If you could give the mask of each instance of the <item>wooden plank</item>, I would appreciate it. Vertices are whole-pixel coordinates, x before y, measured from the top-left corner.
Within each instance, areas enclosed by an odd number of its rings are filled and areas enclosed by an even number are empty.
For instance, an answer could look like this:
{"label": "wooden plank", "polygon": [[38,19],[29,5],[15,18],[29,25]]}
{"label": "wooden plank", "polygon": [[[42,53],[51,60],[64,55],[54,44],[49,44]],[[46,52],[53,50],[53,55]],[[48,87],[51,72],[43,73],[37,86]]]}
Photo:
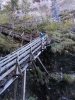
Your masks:
{"label": "wooden plank", "polygon": [[18,79],[17,79],[14,84],[14,86],[13,90],[14,88],[13,93],[14,91],[14,96],[13,100],[16,100],[17,98],[16,99],[17,91]]}
{"label": "wooden plank", "polygon": [[34,42],[28,43],[27,46],[26,44],[24,48],[22,48],[19,50],[15,52],[11,55],[9,55],[4,59],[0,61],[0,63],[2,63],[6,61],[12,57],[18,54],[19,54],[23,53],[23,49],[24,51],[27,50],[31,45],[31,47],[35,45],[36,45],[36,42],[37,44],[40,40],[40,38],[37,40],[32,41]]}
{"label": "wooden plank", "polygon": [[22,69],[22,72],[27,69],[27,67],[30,65],[28,63],[25,65],[24,66]]}
{"label": "wooden plank", "polygon": [[5,77],[11,73],[16,67],[17,66],[14,66],[8,70],[0,76],[0,81]]}
{"label": "wooden plank", "polygon": [[12,61],[3,67],[1,69],[1,73],[9,68],[15,64],[16,64],[16,59]]}
{"label": "wooden plank", "polygon": [[[13,57],[10,59],[1,64],[0,67],[1,67],[9,63],[10,63],[10,67],[11,65],[10,61],[11,62],[14,61],[12,62],[16,63],[15,60],[15,58],[16,60],[18,55],[15,56],[17,57]],[[23,57],[21,56],[25,56],[25,54],[27,54],[31,51],[29,50],[27,51],[26,51],[21,55],[19,56],[19,60]]]}
{"label": "wooden plank", "polygon": [[[38,57],[41,53],[41,45],[43,48],[44,49],[45,49],[47,42],[47,36],[46,36],[42,38],[40,38],[40,37],[34,40],[30,43],[28,43],[28,44],[23,46],[17,50],[6,56],[5,56],[3,60],[0,60],[0,66],[1,70],[0,68],[2,75],[0,76],[0,80],[2,80],[3,79],[13,71],[16,69],[16,60],[17,56],[19,56],[18,60],[19,58],[19,63],[18,61],[19,65],[20,65],[24,62],[26,61],[25,65],[21,67],[22,66],[20,66],[22,71],[23,72],[25,72],[28,66],[28,65],[30,58],[30,54],[32,50],[32,55],[34,55],[34,59],[36,59],[37,58],[47,73],[47,69],[46,71],[45,67],[41,61]],[[4,87],[5,88],[0,89],[0,94],[4,92],[10,85],[11,83],[15,81],[16,78],[19,78],[17,77],[13,78],[12,76],[11,79],[7,81],[7,82]],[[24,96],[23,94],[23,100],[25,100],[25,82],[26,84],[25,79],[23,76],[23,81],[24,87],[23,92]],[[41,44],[41,39],[42,40],[42,46]]]}
{"label": "wooden plank", "polygon": [[20,61],[19,64],[21,64],[27,59],[31,56],[29,55],[28,55]]}
{"label": "wooden plank", "polygon": [[[1,80],[5,77],[16,68],[16,65],[12,67],[3,74],[0,76],[0,80]],[[26,57],[19,62],[19,64],[21,64],[27,59],[31,56],[29,55],[26,56]],[[35,49],[32,53],[33,54],[40,48],[42,47],[40,45],[39,47]],[[7,65],[7,67],[8,67],[8,66]],[[3,68],[4,68],[4,67],[3,66]],[[6,67],[5,66],[5,68],[6,68]]]}
{"label": "wooden plank", "polygon": [[[16,63],[16,59],[10,62],[12,62],[7,64],[6,66],[3,67],[1,70],[1,72],[8,68],[11,66]],[[26,54],[25,55],[23,54],[23,57],[26,56]],[[37,50],[34,50],[34,51],[37,51],[39,47],[38,47]],[[24,60],[21,61],[24,61],[26,58],[24,58]],[[33,48],[32,49],[33,50]],[[29,53],[29,52],[27,51]],[[22,57],[22,56],[21,56]],[[27,57],[28,58],[28,57]],[[21,63],[20,64],[21,64]]]}
{"label": "wooden plank", "polygon": [[37,52],[37,51],[40,52],[38,50],[40,49],[41,51],[41,46],[37,47],[32,53],[33,54]]}
{"label": "wooden plank", "polygon": [[39,51],[37,55],[34,55],[34,59],[36,59],[41,53],[41,51]]}
{"label": "wooden plank", "polygon": [[[23,46],[8,55],[2,58],[10,58],[13,55],[14,56],[17,51],[17,53],[20,53],[20,51],[22,51],[22,50],[24,47],[28,46],[30,43],[27,44]],[[39,37],[33,40],[31,43],[31,44],[35,43],[36,45],[37,41],[39,42],[42,39]],[[5,59],[0,61],[1,64],[1,61],[5,61]],[[47,37],[47,35],[44,36],[44,38]],[[42,38],[43,39],[43,38]],[[6,60],[7,60],[7,59]]]}
{"label": "wooden plank", "polygon": [[[14,70],[16,67],[17,66],[14,66],[12,67],[3,74],[2,75],[1,77],[0,75],[0,80],[1,80]],[[21,64],[22,63],[27,59],[29,59],[27,58],[31,56],[29,55],[24,58],[24,59],[19,62]],[[34,54],[40,47],[41,49],[41,46],[39,47],[32,52]],[[27,67],[28,67],[28,66],[27,65]],[[24,69],[23,70],[24,72]]]}
{"label": "wooden plank", "polygon": [[13,83],[18,77],[14,78],[12,78],[7,82],[3,88],[0,88],[0,95]]}
{"label": "wooden plank", "polygon": [[[14,65],[16,63],[16,59],[14,59],[14,57],[11,59],[0,65],[0,68],[1,66],[5,66],[1,68],[1,72],[2,72],[11,66]],[[22,55],[19,56],[19,60],[23,59],[24,57],[30,53],[30,50],[29,50],[24,53]],[[34,47],[32,47],[32,50],[34,50],[36,47],[38,47],[40,44],[40,42],[36,45]],[[17,57],[16,57],[17,58]],[[12,61],[11,60],[12,60]],[[7,63],[7,64],[6,64]],[[5,64],[6,64],[6,65]]]}
{"label": "wooden plank", "polygon": [[26,86],[26,69],[23,73],[22,80],[22,100],[27,100],[25,98]]}

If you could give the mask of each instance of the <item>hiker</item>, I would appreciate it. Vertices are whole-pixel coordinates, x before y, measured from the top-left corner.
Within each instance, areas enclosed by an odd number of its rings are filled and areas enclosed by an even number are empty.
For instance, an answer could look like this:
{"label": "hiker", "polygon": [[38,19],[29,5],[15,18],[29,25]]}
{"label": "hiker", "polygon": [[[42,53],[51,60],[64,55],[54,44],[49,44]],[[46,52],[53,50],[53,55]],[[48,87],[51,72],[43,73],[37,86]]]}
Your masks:
{"label": "hiker", "polygon": [[43,33],[40,34],[41,38],[42,37],[46,35]]}

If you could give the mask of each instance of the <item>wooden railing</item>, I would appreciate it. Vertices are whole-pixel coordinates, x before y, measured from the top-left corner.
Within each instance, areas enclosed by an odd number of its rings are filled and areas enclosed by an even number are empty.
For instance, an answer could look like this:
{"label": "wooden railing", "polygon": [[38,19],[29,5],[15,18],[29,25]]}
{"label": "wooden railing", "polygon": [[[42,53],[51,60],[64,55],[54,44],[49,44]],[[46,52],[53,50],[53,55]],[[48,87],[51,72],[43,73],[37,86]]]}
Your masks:
{"label": "wooden railing", "polygon": [[35,39],[31,42],[21,47],[17,50],[4,57],[1,61],[0,59],[0,94],[2,94],[11,84],[12,83],[18,78],[18,75],[20,75],[24,72],[22,71],[25,71],[29,64],[33,59],[32,55],[33,57],[34,55],[34,60],[38,57],[43,50],[46,49],[47,45],[50,43],[50,39],[49,39],[48,35],[45,35],[45,36],[41,38],[39,37]]}

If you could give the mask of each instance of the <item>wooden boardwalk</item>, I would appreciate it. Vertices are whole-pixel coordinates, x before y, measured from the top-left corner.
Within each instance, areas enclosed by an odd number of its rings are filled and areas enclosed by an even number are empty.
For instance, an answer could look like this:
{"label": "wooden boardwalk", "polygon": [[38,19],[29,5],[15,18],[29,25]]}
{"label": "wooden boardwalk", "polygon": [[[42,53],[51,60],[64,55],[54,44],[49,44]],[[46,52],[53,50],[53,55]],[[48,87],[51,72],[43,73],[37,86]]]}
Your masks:
{"label": "wooden boardwalk", "polygon": [[42,37],[39,37],[35,39],[27,44],[21,47],[15,51],[10,54],[6,56],[2,59],[0,61],[0,96],[15,80],[19,77],[17,76],[22,75],[23,77],[23,100],[25,100],[25,91],[26,75],[26,70],[29,65],[29,63],[38,58],[41,53],[45,48],[46,50],[46,48],[51,41],[49,37],[47,36],[49,35],[45,35],[45,36],[41,38]]}

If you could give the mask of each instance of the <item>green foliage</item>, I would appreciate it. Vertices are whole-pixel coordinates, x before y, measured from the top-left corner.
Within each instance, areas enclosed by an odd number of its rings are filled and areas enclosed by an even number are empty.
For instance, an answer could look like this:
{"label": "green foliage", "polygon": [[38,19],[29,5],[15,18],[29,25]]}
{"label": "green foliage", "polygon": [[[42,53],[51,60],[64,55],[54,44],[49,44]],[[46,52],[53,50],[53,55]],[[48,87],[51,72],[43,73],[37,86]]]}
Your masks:
{"label": "green foliage", "polygon": [[75,52],[75,46],[73,46],[69,49],[73,52]]}
{"label": "green foliage", "polygon": [[31,97],[27,100],[35,100],[35,98]]}
{"label": "green foliage", "polygon": [[23,20],[26,20],[24,21],[28,20],[32,20],[33,17],[28,15],[27,15],[23,17]]}
{"label": "green foliage", "polygon": [[37,26],[40,31],[44,32],[48,32],[49,33],[51,31],[57,30],[58,26],[58,24],[56,23],[50,23],[49,21],[45,22],[47,21],[44,22],[40,24],[37,25],[39,26]]}
{"label": "green foliage", "polygon": [[62,35],[64,36],[62,37],[69,38],[75,40],[75,35],[70,32]]}
{"label": "green foliage", "polygon": [[37,26],[39,31],[46,32],[44,33],[51,34],[49,33],[57,30],[58,30],[65,33],[66,32],[68,32],[68,30],[71,24],[71,20],[70,19],[65,22],[57,22],[59,23],[55,22],[57,23],[51,22],[50,22],[47,20],[43,21],[40,25],[39,23],[38,26]]}
{"label": "green foliage", "polygon": [[11,0],[11,3],[15,4],[16,6],[18,1],[19,0]]}
{"label": "green foliage", "polygon": [[64,27],[68,28],[70,26],[71,22],[70,18],[69,20],[68,20],[64,23]]}
{"label": "green foliage", "polygon": [[21,25],[17,24],[19,25],[15,25],[14,28],[14,30],[19,31],[17,30],[21,30]]}
{"label": "green foliage", "polygon": [[43,78],[44,74],[40,69],[40,68],[36,66],[37,74],[38,72],[38,78],[39,76],[38,83],[40,81],[43,85],[44,82],[43,80],[44,76]]}
{"label": "green foliage", "polygon": [[5,10],[8,11],[14,11],[16,7],[17,10],[18,4],[18,0],[11,0],[9,1],[8,1],[6,5],[4,5]]}
{"label": "green foliage", "polygon": [[8,21],[8,16],[5,12],[5,14],[1,14],[0,17],[0,25],[6,24]]}
{"label": "green foliage", "polygon": [[12,10],[14,11],[17,6],[18,0],[10,0]]}
{"label": "green foliage", "polygon": [[54,80],[58,81],[60,78],[61,77],[57,74],[59,73],[52,73],[51,76]]}
{"label": "green foliage", "polygon": [[67,50],[71,47],[75,45],[75,41],[74,40],[75,35],[74,35],[71,33],[64,33],[66,34],[62,33],[64,34],[57,32],[53,32],[50,34],[50,38],[51,36],[53,40],[54,41],[51,46],[51,51],[54,53],[59,52],[60,53],[66,49]]}
{"label": "green foliage", "polygon": [[64,80],[71,84],[72,83],[75,81],[75,79],[73,75],[71,74],[64,74],[63,77]]}
{"label": "green foliage", "polygon": [[18,43],[12,42],[14,41],[10,38],[12,37],[7,36],[6,38],[4,35],[0,34],[0,50],[2,50],[4,52],[12,52],[13,51],[19,47],[19,43]]}
{"label": "green foliage", "polygon": [[42,30],[48,34],[52,39],[53,41],[51,45],[51,51],[54,53],[59,52],[60,53],[64,51],[65,50],[69,50],[73,49],[74,51],[74,48],[70,48],[72,49],[69,48],[75,45],[75,34],[72,33],[68,31],[68,30],[70,26],[70,20],[67,21],[63,23],[64,22],[54,23],[47,22],[42,25],[41,23],[42,26],[40,26],[41,28],[40,27],[41,31],[42,31]]}
{"label": "green foliage", "polygon": [[12,10],[11,5],[10,1],[9,3],[8,1],[6,5],[4,5],[5,11],[7,11],[7,12]]}
{"label": "green foliage", "polygon": [[21,8],[24,14],[27,15],[30,9],[30,2],[29,4],[28,0],[22,0],[22,4]]}
{"label": "green foliage", "polygon": [[45,30],[48,31],[53,31],[57,29],[58,25],[57,23],[49,23],[46,27],[45,25]]}
{"label": "green foliage", "polygon": [[57,43],[53,43],[51,46],[51,51],[54,53],[59,52],[60,54],[63,50],[64,49],[63,46]]}
{"label": "green foliage", "polygon": [[36,66],[36,69],[38,73],[39,78],[42,79],[43,79],[43,73],[38,66],[37,68]]}

